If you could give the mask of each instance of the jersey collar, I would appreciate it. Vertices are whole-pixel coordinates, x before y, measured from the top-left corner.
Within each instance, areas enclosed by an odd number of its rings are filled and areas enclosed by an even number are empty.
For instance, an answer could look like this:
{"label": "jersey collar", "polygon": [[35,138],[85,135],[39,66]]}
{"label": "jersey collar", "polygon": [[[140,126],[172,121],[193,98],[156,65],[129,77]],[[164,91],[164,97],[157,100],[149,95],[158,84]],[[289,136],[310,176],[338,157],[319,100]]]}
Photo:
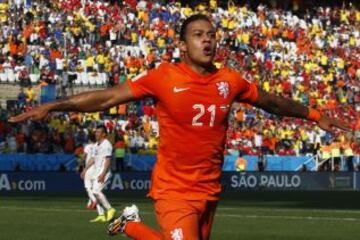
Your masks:
{"label": "jersey collar", "polygon": [[193,79],[195,79],[203,83],[207,83],[213,76],[217,74],[218,70],[216,70],[213,72],[206,75],[202,75],[196,72],[187,64],[183,62],[182,62],[178,64],[179,68],[187,74]]}

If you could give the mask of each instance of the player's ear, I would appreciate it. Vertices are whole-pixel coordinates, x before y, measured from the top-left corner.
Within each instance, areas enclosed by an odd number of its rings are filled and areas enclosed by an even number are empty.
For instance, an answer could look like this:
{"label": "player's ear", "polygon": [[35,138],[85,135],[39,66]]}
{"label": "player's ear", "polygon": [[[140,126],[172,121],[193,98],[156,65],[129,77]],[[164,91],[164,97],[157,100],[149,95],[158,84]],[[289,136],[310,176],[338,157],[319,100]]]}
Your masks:
{"label": "player's ear", "polygon": [[186,52],[187,50],[187,49],[185,41],[181,40],[180,40],[178,44],[178,49],[179,47],[180,52]]}

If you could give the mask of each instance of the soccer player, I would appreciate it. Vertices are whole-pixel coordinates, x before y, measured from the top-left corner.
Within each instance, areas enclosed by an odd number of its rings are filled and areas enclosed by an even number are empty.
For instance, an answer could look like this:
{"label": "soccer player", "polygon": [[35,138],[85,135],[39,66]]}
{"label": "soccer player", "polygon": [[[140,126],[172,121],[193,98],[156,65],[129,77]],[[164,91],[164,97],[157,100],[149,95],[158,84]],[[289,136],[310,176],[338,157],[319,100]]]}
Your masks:
{"label": "soccer player", "polygon": [[94,154],[94,178],[92,188],[92,192],[96,198],[98,215],[99,216],[94,219],[90,222],[104,222],[109,221],[113,219],[115,214],[115,210],[110,204],[106,197],[102,191],[108,182],[111,176],[110,168],[112,155],[112,145],[106,137],[106,128],[103,126],[98,126],[95,132],[95,136],[96,140]]}
{"label": "soccer player", "polygon": [[95,148],[96,146],[95,141],[95,137],[92,133],[89,136],[89,142],[85,145],[83,158],[85,162],[85,167],[83,171],[81,173],[81,177],[84,181],[84,186],[87,192],[89,199],[87,206],[88,209],[92,209],[96,208],[96,198],[93,193],[92,187],[93,187],[95,169],[94,166]]}
{"label": "soccer player", "polygon": [[46,104],[10,119],[13,123],[29,119],[37,120],[45,117],[49,111],[79,111],[84,112],[104,110],[110,107],[133,100],[150,96],[157,100],[157,114],[160,130],[160,141],[158,149],[156,165],[153,170],[151,187],[148,195],[154,202],[155,214],[160,227],[160,232],[155,231],[140,221],[137,207],[133,205],[124,209],[122,216],[111,223],[108,230],[110,234],[115,234],[119,231],[134,239],[180,239],[193,240],[197,239],[208,240],[221,188],[220,182],[227,125],[227,118],[231,105],[235,101],[248,103],[277,115],[301,118],[317,122],[320,127],[328,131],[334,131],[333,127],[347,130],[350,126],[341,120],[330,118],[297,102],[274,95],[258,89],[256,85],[245,80],[240,73],[228,68],[216,69],[212,62],[216,51],[216,30],[210,20],[205,15],[193,15],[185,20],[181,27],[179,48],[182,54],[182,63],[176,64],[163,63],[156,69],[145,72],[133,80],[105,90],[84,93],[62,100]]}

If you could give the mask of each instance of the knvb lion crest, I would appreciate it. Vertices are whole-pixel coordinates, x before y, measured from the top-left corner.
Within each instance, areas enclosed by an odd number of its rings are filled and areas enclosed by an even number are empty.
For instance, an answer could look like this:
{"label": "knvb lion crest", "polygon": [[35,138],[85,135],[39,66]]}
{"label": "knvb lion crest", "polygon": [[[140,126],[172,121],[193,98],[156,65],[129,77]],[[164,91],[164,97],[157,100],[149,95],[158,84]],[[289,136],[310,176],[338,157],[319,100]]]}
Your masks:
{"label": "knvb lion crest", "polygon": [[226,99],[228,97],[229,93],[229,83],[224,81],[223,81],[216,83],[218,89],[219,95],[225,98]]}

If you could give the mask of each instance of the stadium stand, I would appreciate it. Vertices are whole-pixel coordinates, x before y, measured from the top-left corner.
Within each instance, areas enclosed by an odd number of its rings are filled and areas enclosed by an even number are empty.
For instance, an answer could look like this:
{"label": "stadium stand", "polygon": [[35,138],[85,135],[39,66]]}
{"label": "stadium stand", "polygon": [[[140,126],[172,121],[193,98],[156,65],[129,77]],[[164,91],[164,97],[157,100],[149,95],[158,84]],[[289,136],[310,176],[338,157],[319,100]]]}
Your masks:
{"label": "stadium stand", "polygon": [[[172,1],[166,5],[160,5],[151,1],[135,1],[135,5],[120,2],[63,0],[59,1],[30,1],[31,5],[0,3],[0,8],[10,12],[0,16],[3,45],[0,55],[0,73],[2,104],[9,99],[18,99],[18,104],[13,108],[1,110],[0,131],[0,153],[10,152],[10,139],[16,137],[15,152],[46,153],[63,152],[72,153],[86,141],[86,134],[82,141],[78,139],[79,132],[89,133],[97,125],[106,123],[113,144],[120,134],[125,138],[127,148],[139,152],[152,152],[156,149],[158,133],[153,100],[149,100],[116,107],[104,113],[90,114],[55,114],[41,123],[23,123],[14,128],[6,122],[7,117],[38,104],[42,87],[51,84],[70,92],[110,86],[127,80],[148,69],[154,68],[163,61],[178,62],[181,54],[176,49],[178,25],[183,19],[197,12],[209,14],[218,28],[217,36],[220,42],[215,66],[228,65],[239,70],[250,81],[255,82],[266,91],[274,92],[312,106],[331,115],[348,119],[352,124],[355,134],[342,134],[336,139],[328,133],[301,120],[285,119],[281,121],[265,112],[242,105],[234,105],[229,120],[228,140],[226,146],[228,154],[237,155],[239,151],[247,155],[258,155],[262,153],[274,155],[324,156],[322,149],[327,145],[348,143],[355,154],[359,154],[360,104],[359,86],[360,74],[360,10],[353,6],[317,8],[299,15],[279,8],[271,8],[260,4],[255,10],[246,5],[237,5],[230,3],[226,8],[200,3],[192,9]],[[37,92],[25,91],[26,101],[21,105],[20,88],[9,94],[7,85],[19,85],[25,89],[33,84]],[[70,73],[77,73],[73,80],[69,78]],[[64,97],[59,89],[56,96]]]}

